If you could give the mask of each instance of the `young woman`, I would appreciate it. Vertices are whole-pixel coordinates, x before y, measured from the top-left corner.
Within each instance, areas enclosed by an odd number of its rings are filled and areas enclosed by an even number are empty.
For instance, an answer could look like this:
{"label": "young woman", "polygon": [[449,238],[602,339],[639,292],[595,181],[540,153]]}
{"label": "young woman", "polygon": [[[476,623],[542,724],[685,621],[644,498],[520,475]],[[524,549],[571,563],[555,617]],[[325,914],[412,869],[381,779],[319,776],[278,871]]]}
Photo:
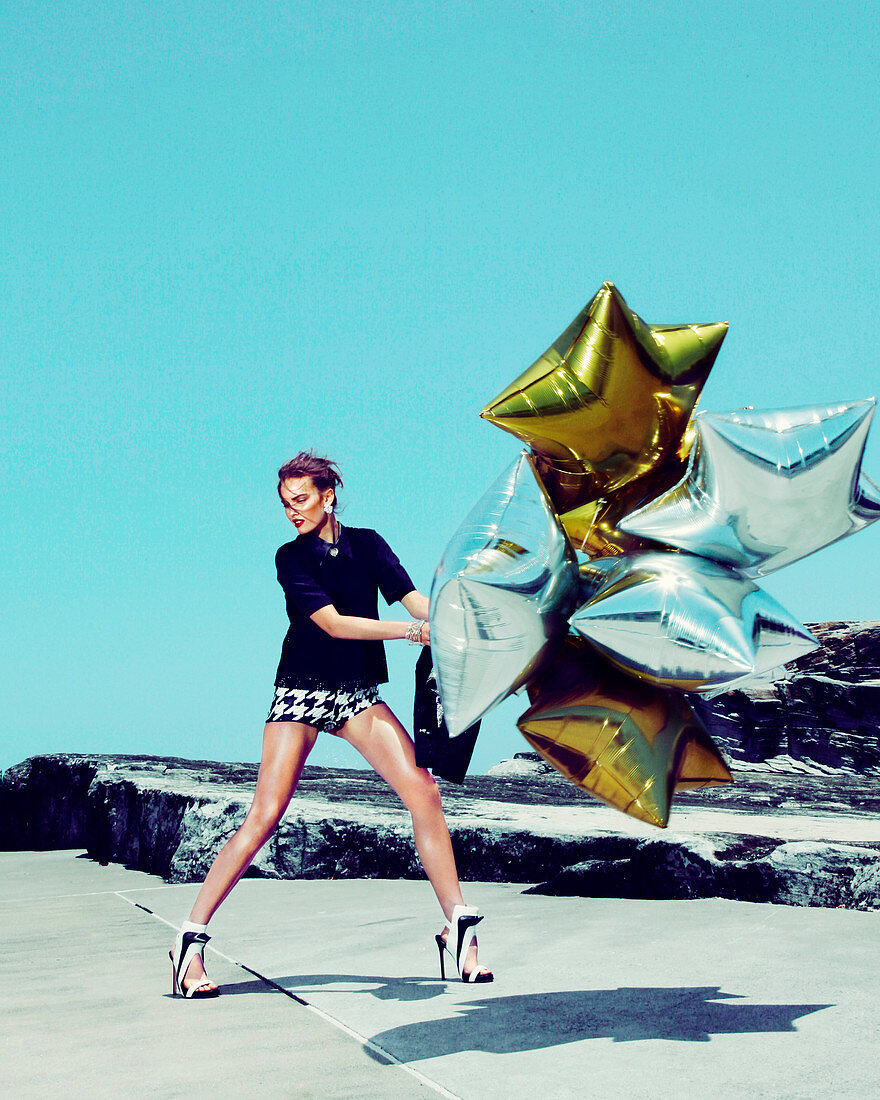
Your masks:
{"label": "young woman", "polygon": [[[447,921],[437,939],[443,976],[445,950],[451,952],[463,981],[492,982],[493,973],[478,964],[474,927],[482,919],[477,910],[464,904],[437,785],[429,772],[416,766],[412,740],[379,695],[378,685],[388,680],[383,640],[406,639],[414,644],[429,644],[428,599],[417,591],[392,550],[374,530],[343,527],[335,515],[336,491],[343,483],[334,462],[304,451],[279,469],[278,494],[298,536],[276,552],[277,577],[284,591],[290,623],[277,672],[275,695],[264,729],[262,755],[253,802],[245,820],[214,860],[191,912],[172,948],[173,992],[192,999],[216,996],[220,989],[206,977],[203,956],[207,923],[274,831],[294,794],[307,758],[321,731],[346,739],[389,784],[411,813],[416,849]],[[389,604],[400,601],[413,621],[383,621],[378,619],[378,591]]]}

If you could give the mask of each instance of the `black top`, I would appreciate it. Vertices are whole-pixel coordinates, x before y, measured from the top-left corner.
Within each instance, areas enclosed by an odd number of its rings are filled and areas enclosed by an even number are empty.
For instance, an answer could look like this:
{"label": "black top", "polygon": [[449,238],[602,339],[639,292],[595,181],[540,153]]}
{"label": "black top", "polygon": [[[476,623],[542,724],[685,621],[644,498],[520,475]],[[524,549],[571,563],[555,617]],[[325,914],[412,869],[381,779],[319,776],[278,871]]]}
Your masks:
{"label": "black top", "polygon": [[278,580],[284,590],[290,626],[283,644],[275,686],[344,689],[383,683],[389,680],[383,642],[333,638],[309,619],[312,614],[331,603],[339,614],[378,619],[378,591],[390,606],[416,588],[391,549],[376,531],[340,526],[338,540],[333,547],[313,531],[281,546],[275,555]]}

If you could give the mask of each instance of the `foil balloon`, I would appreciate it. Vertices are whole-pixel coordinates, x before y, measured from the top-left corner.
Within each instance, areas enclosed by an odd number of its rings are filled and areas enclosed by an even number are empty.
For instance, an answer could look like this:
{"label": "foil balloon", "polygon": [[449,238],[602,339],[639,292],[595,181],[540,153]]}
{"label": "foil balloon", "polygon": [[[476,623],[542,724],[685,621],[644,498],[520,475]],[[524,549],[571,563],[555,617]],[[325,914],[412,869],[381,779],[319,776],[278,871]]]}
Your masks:
{"label": "foil balloon", "polygon": [[533,748],[573,783],[608,804],[636,818],[661,827],[667,826],[674,790],[733,782],[729,771],[713,742],[682,695],[632,679],[601,663],[582,641],[568,639],[548,668],[529,685],[530,707],[519,720],[518,727]]}
{"label": "foil balloon", "polygon": [[592,558],[617,555],[645,549],[656,549],[653,542],[623,529],[622,521],[641,505],[669,489],[686,471],[686,463],[670,462],[665,470],[635,480],[605,497],[560,513],[560,521],[575,550]]}
{"label": "foil balloon", "polygon": [[723,415],[703,413],[695,418],[697,434],[687,475],[678,485],[618,521],[622,531],[631,536],[651,539],[734,566],[750,577],[768,574],[864,527],[880,518],[880,491],[859,469],[876,402],[871,399],[849,403],[761,412],[745,411]]}
{"label": "foil balloon", "polygon": [[614,285],[608,281],[549,349],[481,412],[483,417],[526,442],[536,454],[539,470],[558,509],[564,511],[600,497],[676,459],[690,416],[728,329],[726,324],[650,326],[632,311]]}
{"label": "foil balloon", "polygon": [[521,687],[540,667],[552,641],[567,631],[566,620],[574,605],[579,581],[575,558],[530,457],[525,451],[484,495],[449,542],[435,576],[430,598],[431,644],[441,699],[450,736],[458,736],[510,693]]}
{"label": "foil balloon", "polygon": [[[518,725],[532,745],[574,783],[643,820],[665,825],[674,789],[731,780],[719,754],[676,689],[693,690],[711,698],[815,649],[813,635],[756,585],[754,580],[880,519],[880,489],[860,469],[874,401],[765,412],[692,415],[727,330],[726,324],[657,326],[644,323],[607,282],[548,350],[483,410],[482,416],[527,443],[533,452],[493,488],[453,541],[432,589],[432,639],[441,638],[440,681],[444,702],[462,730],[517,686],[528,685],[533,704]],[[581,604],[568,620],[578,642],[562,639],[559,617],[572,598]],[[526,514],[544,534],[523,536],[517,532]],[[582,559],[573,583],[574,553]]]}
{"label": "foil balloon", "polygon": [[819,643],[781,605],[751,581],[726,566],[687,554],[651,552],[597,560],[589,564],[596,592],[571,618],[571,626],[619,668],[648,682],[713,695],[729,689],[811,651]]}

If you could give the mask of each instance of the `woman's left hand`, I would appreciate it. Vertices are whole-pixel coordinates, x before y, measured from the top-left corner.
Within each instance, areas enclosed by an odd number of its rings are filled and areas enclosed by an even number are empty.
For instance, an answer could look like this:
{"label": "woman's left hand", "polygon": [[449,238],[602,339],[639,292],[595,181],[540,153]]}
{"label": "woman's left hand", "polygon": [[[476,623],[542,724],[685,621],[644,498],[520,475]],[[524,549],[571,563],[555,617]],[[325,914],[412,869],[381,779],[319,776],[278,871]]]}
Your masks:
{"label": "woman's left hand", "polygon": [[430,646],[430,623],[426,620],[422,622],[419,639],[423,646]]}

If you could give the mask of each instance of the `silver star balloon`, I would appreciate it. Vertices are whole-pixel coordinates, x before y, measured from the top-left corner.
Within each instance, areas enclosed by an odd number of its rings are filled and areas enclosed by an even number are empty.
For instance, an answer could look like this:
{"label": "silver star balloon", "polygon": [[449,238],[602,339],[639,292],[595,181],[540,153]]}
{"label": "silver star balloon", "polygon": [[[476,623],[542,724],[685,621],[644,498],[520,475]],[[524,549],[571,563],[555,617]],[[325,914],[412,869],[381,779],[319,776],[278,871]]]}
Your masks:
{"label": "silver star balloon", "polygon": [[762,412],[744,411],[724,415],[704,413],[695,418],[697,434],[686,477],[674,487],[620,521],[619,527],[629,534],[667,544],[739,568],[747,577],[763,576],[859,530],[880,518],[880,489],[859,469],[876,401],[872,400]]}
{"label": "silver star balloon", "polygon": [[618,667],[651,683],[713,695],[807,653],[817,646],[815,638],[755,583],[726,566],[687,554],[646,552],[592,561],[589,569],[596,587],[593,596],[571,618],[571,626]]}
{"label": "silver star balloon", "polygon": [[537,673],[552,641],[567,632],[567,620],[576,599],[578,576],[575,558],[529,455],[524,451],[477,503],[449,543],[435,575],[430,598],[431,648],[448,730],[454,738]]}

